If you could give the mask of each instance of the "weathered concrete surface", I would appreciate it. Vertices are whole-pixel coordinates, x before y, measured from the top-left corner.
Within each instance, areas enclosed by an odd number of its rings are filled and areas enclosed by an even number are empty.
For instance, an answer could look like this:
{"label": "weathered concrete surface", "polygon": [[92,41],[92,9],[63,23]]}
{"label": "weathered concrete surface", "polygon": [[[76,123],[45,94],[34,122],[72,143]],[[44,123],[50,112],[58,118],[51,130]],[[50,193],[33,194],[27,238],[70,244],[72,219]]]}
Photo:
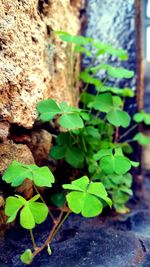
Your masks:
{"label": "weathered concrete surface", "polygon": [[[133,234],[129,232],[125,234],[120,231],[115,232],[114,229],[100,228],[96,231],[92,231],[90,227],[87,232],[76,232],[75,237],[71,237],[65,240],[56,241],[52,246],[52,256],[50,257],[48,256],[46,251],[37,256],[34,262],[29,266],[36,267],[34,266],[47,267],[49,266],[54,267],[60,266],[61,267],[67,266],[65,267],[115,267],[124,267],[139,266],[144,257],[142,249],[140,243],[137,238]],[[18,253],[20,253],[25,249],[25,245],[30,244],[28,238],[24,235],[22,239],[22,246],[20,242],[19,236],[13,236],[11,231],[7,236],[7,241],[5,241],[5,246],[4,248],[1,242],[0,247],[0,262],[1,266],[14,267],[23,267],[24,265],[20,262]],[[8,253],[3,254],[4,250],[8,247],[8,243],[10,248]],[[19,230],[18,235],[22,234]],[[42,233],[42,238],[43,240],[43,234],[47,232]]]}
{"label": "weathered concrete surface", "polygon": [[81,1],[57,0],[8,0],[10,1],[0,0],[0,119],[6,120],[10,123],[16,123],[30,129],[33,124],[37,116],[35,109],[36,104],[42,99],[53,97],[60,101],[64,100],[72,103],[72,93],[68,91],[67,82],[67,62],[65,54],[65,45],[51,36],[52,30],[64,30],[76,35],[80,27],[78,16],[79,16],[79,9]]}

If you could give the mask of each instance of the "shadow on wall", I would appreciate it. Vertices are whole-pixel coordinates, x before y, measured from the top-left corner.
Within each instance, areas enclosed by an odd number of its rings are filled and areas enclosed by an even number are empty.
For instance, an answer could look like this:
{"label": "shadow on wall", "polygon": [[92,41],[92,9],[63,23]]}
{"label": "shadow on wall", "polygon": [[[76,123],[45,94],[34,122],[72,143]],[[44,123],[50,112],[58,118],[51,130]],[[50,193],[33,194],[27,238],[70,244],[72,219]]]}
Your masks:
{"label": "shadow on wall", "polygon": [[[145,112],[146,112],[150,113],[150,62],[149,62],[145,60],[144,63],[144,108]],[[143,169],[149,171],[150,171],[150,145],[145,145],[147,146],[144,146],[142,150],[143,150],[142,157]],[[144,130],[144,134],[147,134],[145,135],[150,136],[150,128],[148,128]]]}
{"label": "shadow on wall", "polygon": [[145,111],[150,113],[150,62],[146,61],[144,61],[144,107]]}

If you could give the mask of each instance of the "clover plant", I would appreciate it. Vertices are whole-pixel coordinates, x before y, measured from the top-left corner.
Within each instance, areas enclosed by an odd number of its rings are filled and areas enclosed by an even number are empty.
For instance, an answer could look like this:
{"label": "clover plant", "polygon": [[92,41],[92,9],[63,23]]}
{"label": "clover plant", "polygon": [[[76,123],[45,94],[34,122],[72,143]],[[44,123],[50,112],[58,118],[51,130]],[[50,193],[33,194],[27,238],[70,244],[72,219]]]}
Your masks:
{"label": "clover plant", "polygon": [[[85,217],[93,217],[99,215],[107,204],[111,207],[112,202],[107,193],[103,184],[99,182],[91,182],[87,176],[82,177],[74,181],[70,184],[66,184],[62,185],[65,190],[66,198],[60,194],[56,194],[52,196],[52,203],[59,207],[60,213],[59,217],[55,218],[50,209],[46,204],[43,198],[40,194],[37,187],[51,187],[55,180],[53,175],[50,170],[46,167],[39,167],[34,164],[30,165],[23,164],[16,161],[13,161],[9,166],[3,175],[2,179],[8,183],[11,183],[12,186],[17,187],[23,183],[25,178],[27,178],[31,180],[35,188],[35,191],[39,194],[37,194],[29,200],[27,200],[23,197],[19,195],[9,196],[6,200],[5,213],[8,217],[7,223],[13,222],[18,214],[20,219],[20,224],[23,228],[28,229],[30,233],[34,251],[30,249],[26,249],[24,253],[20,256],[21,261],[26,264],[30,264],[35,256],[42,250],[47,246],[47,251],[50,256],[51,252],[50,244],[53,238],[63,223],[72,211],[76,214],[80,213]],[[37,248],[32,229],[33,230],[37,224],[40,224],[46,220],[48,213],[53,222],[53,226],[48,237],[45,242],[41,247],[38,247]],[[66,200],[68,204],[68,208],[65,204]],[[36,201],[41,197],[41,201]],[[70,194],[67,192],[71,190]],[[65,212],[67,214],[64,216]]]}
{"label": "clover plant", "polygon": [[[30,179],[34,187],[35,194],[31,199],[27,200],[21,195],[9,196],[6,200],[5,213],[8,217],[8,223],[12,222],[19,216],[21,226],[29,231],[34,249],[27,248],[22,254],[20,258],[23,263],[30,264],[36,255],[46,248],[49,256],[52,253],[50,245],[54,237],[71,212],[82,215],[87,218],[96,216],[102,213],[105,206],[113,207],[118,212],[124,213],[128,211],[126,203],[132,195],[132,178],[131,169],[138,167],[139,163],[131,160],[130,155],[133,151],[131,144],[133,142],[137,142],[142,145],[150,144],[150,138],[138,132],[130,141],[127,136],[142,122],[150,126],[150,114],[145,113],[143,110],[133,116],[135,124],[130,128],[132,118],[124,109],[125,99],[134,97],[134,92],[129,88],[119,88],[115,86],[115,79],[130,79],[135,75],[132,70],[125,69],[102,63],[95,67],[95,60],[105,54],[115,57],[119,60],[127,60],[128,56],[125,50],[121,49],[116,49],[109,44],[105,44],[87,37],[79,36],[73,36],[68,33],[62,32],[56,32],[62,41],[66,42],[66,53],[68,61],[68,86],[70,90],[74,91],[79,80],[84,84],[80,96],[80,107],[73,107],[64,102],[59,103],[53,99],[44,100],[38,103],[37,110],[40,120],[44,122],[52,121],[56,122],[56,131],[57,135],[50,153],[50,157],[56,160],[64,160],[72,167],[85,175],[73,180],[67,184],[62,184],[62,192],[53,194],[50,197],[51,202],[60,212],[58,217],[47,204],[40,192],[39,188],[44,187],[51,188],[55,180],[54,176],[48,167],[39,167],[34,164],[29,165],[14,161],[10,164],[4,173],[2,179],[13,187],[17,187],[23,184],[26,178]],[[37,247],[33,233],[35,226],[44,222],[49,214],[53,224],[46,240],[42,246]],[[74,71],[74,66],[77,54],[83,54],[92,59],[92,64],[78,75]],[[93,85],[96,90],[96,94],[92,94],[87,90],[89,85]],[[108,77],[114,78],[114,86],[108,84]],[[94,55],[89,49],[90,45],[94,47]],[[100,81],[101,71],[106,74]],[[119,134],[121,128],[123,133]]]}
{"label": "clover plant", "polygon": [[[110,45],[102,43],[87,37],[79,36],[73,36],[64,32],[57,32],[61,40],[67,42],[67,50],[69,45],[73,59],[70,60],[75,61],[76,53],[81,53],[92,59],[92,64],[79,74],[79,80],[83,82],[84,87],[81,91],[80,98],[80,108],[67,108],[67,104],[54,102],[59,106],[59,111],[56,116],[58,124],[63,127],[66,131],[60,131],[50,152],[50,156],[56,160],[64,160],[74,168],[80,169],[84,169],[85,174],[92,180],[96,180],[102,182],[108,191],[109,196],[113,198],[113,205],[117,212],[123,213],[129,210],[125,205],[132,194],[131,186],[132,184],[132,175],[129,173],[133,167],[138,167],[139,163],[130,161],[129,156],[133,151],[131,144],[133,142],[137,142],[142,145],[150,144],[150,138],[138,132],[132,139],[128,140],[129,133],[133,131],[137,127],[139,122],[143,122],[150,125],[150,115],[142,111],[136,114],[131,118],[130,114],[124,110],[124,106],[126,98],[133,98],[135,95],[131,88],[118,88],[115,84],[115,79],[131,79],[134,75],[134,71],[102,63],[95,66],[95,60],[104,54],[108,54],[115,57],[119,60],[127,60],[128,56],[125,50],[121,49],[116,49]],[[51,99],[38,103],[37,110],[42,121],[50,121],[45,117],[53,113],[53,105],[51,105]],[[89,85],[93,85],[96,90],[96,94],[91,94],[87,89]],[[114,80],[114,86],[110,85],[108,82],[109,77]],[[94,46],[94,55],[87,49],[91,46]],[[63,126],[61,120],[61,116],[65,116],[65,120],[63,120]],[[68,116],[75,119],[68,120]],[[103,74],[100,81],[101,70]],[[66,110],[61,107],[66,105]],[[136,123],[133,126],[132,120]],[[113,197],[118,194],[117,198]],[[122,135],[118,134],[122,131]]]}

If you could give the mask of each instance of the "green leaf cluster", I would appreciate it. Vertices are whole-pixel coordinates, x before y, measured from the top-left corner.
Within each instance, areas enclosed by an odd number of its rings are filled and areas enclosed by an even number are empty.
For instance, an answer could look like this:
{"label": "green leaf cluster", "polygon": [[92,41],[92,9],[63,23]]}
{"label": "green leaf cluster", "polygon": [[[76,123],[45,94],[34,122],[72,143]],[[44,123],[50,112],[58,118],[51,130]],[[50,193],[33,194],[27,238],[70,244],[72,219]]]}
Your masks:
{"label": "green leaf cluster", "polygon": [[[133,117],[134,121],[137,123],[144,123],[146,125],[150,125],[150,114],[145,112],[144,110],[139,111],[141,112],[136,113]],[[133,140],[138,142],[139,144],[143,146],[148,145],[150,144],[150,137],[146,135],[144,135],[144,134],[140,132],[136,134],[133,138]]]}
{"label": "green leaf cluster", "polygon": [[113,149],[103,149],[96,153],[93,157],[98,163],[97,166],[99,169],[98,175],[94,177],[96,180],[100,180],[104,185],[110,195],[111,195],[112,199],[113,205],[117,212],[121,213],[125,213],[129,210],[128,209],[125,205],[126,203],[132,195],[131,184],[132,186],[132,177],[130,173],[129,172],[132,166],[133,167],[138,167],[139,163],[138,162],[134,162],[130,160],[125,156],[124,155],[121,148],[117,148]]}
{"label": "green leaf cluster", "polygon": [[[106,205],[114,207],[117,212],[121,213],[125,213],[129,211],[126,205],[127,202],[133,194],[131,187],[132,183],[131,169],[138,167],[139,163],[131,161],[129,156],[133,151],[131,143],[135,141],[142,145],[150,144],[150,137],[145,136],[141,133],[137,133],[131,140],[127,139],[128,134],[134,127],[130,129],[131,116],[124,109],[125,99],[135,97],[133,90],[129,88],[119,88],[115,84],[115,79],[130,79],[134,76],[134,72],[125,68],[115,66],[104,63],[95,66],[95,60],[105,54],[114,57],[118,60],[127,60],[128,56],[126,51],[120,48],[114,48],[111,44],[106,44],[88,37],[80,36],[75,36],[62,31],[57,31],[56,33],[62,41],[66,42],[66,57],[68,64],[68,87],[73,96],[79,81],[83,86],[80,96],[80,103],[81,108],[69,106],[66,102],[59,103],[53,99],[44,100],[38,103],[37,110],[40,120],[44,122],[54,121],[51,124],[56,132],[54,143],[49,155],[55,160],[65,161],[85,176],[73,181],[69,184],[63,184],[64,192],[56,192],[50,196],[51,203],[61,210],[66,207],[66,200],[70,210],[76,214],[81,214],[88,218],[96,216],[102,213],[103,209]],[[22,227],[31,231],[38,224],[40,224],[46,220],[48,213],[48,209],[42,197],[39,194],[28,200],[19,195],[9,196],[6,200],[5,212],[8,217],[8,223],[14,221],[18,213],[20,217],[20,223]],[[36,190],[36,186],[41,187],[51,187],[55,180],[53,175],[48,167],[39,167],[34,164],[28,165],[13,160],[4,173],[1,179],[15,187],[20,186],[26,178],[31,180]],[[78,53],[87,55],[87,57],[94,58],[90,61],[93,63],[77,76],[75,64]],[[143,110],[134,115],[133,119],[137,123],[143,122],[150,126],[150,114],[146,113]],[[32,262],[34,253],[28,248],[20,257],[23,263],[28,264]],[[90,93],[88,89],[88,85],[94,86],[96,90],[95,95]],[[120,138],[120,127],[128,128]],[[51,255],[51,249],[48,243],[47,248],[48,255]],[[65,216],[56,229],[56,233],[65,218]],[[42,202],[36,202],[40,196]],[[109,78],[114,84],[110,86]],[[53,215],[49,209],[49,211],[52,219]],[[32,237],[33,245],[34,241]]]}
{"label": "green leaf cluster", "polygon": [[68,44],[74,44],[74,52],[81,53],[82,53],[88,56],[89,57],[93,57],[92,53],[91,52],[88,48],[89,45],[91,45],[95,48],[96,52],[95,51],[95,56],[98,57],[104,54],[108,54],[117,58],[121,60],[127,60],[128,58],[128,56],[126,50],[119,48],[117,49],[112,46],[112,45],[105,43],[100,42],[97,40],[92,39],[94,38],[83,36],[76,36],[69,34],[71,33],[60,31],[55,31],[56,34],[58,34],[60,39]]}
{"label": "green leaf cluster", "polygon": [[59,104],[55,101],[52,99],[47,99],[49,100],[44,100],[40,102],[39,103],[37,106],[37,110],[40,115],[40,119],[44,122],[52,120],[57,115],[59,116],[58,121],[59,125],[70,130],[70,129],[74,129],[83,128],[84,126],[82,118],[80,115],[81,111],[79,108],[71,107],[66,104],[68,103],[63,102],[60,104]]}
{"label": "green leaf cluster", "polygon": [[73,137],[68,132],[66,133],[60,133],[57,139],[57,145],[52,148],[50,154],[50,156],[57,160],[60,159],[65,159],[67,163],[76,168],[82,168],[84,163],[84,156],[83,152],[81,148],[75,145],[73,145],[74,141]]}
{"label": "green leaf cluster", "polygon": [[7,223],[14,221],[20,209],[20,223],[23,228],[28,229],[32,229],[34,228],[36,224],[40,224],[45,221],[46,218],[48,214],[48,210],[47,206],[43,203],[37,202],[36,201],[40,196],[41,195],[37,195],[32,198],[28,201],[24,198],[21,196],[17,195],[13,196],[15,197],[11,196],[6,199],[5,214],[9,217],[7,221]]}
{"label": "green leaf cluster", "polygon": [[114,149],[114,153],[112,149],[103,149],[96,153],[93,158],[96,160],[99,160],[99,165],[101,170],[106,174],[115,174],[122,175],[126,173],[130,170],[132,166],[137,167],[138,167],[139,163],[131,161],[126,157],[123,154],[121,149],[120,148],[118,149]]}
{"label": "green leaf cluster", "polygon": [[2,177],[2,179],[6,182],[11,184],[11,186],[16,187],[20,186],[24,181],[27,178],[31,180],[36,186],[40,187],[44,187],[44,186],[48,187],[52,187],[52,183],[54,183],[54,179],[55,180],[53,175],[49,168],[47,166],[41,167],[36,166],[38,165],[33,164],[29,165],[18,162],[14,160],[8,167],[4,173]]}
{"label": "green leaf cluster", "polygon": [[133,118],[135,122],[140,123],[140,122],[144,122],[146,125],[150,125],[150,114],[149,113],[145,113],[144,110],[139,111],[141,112],[135,114]]}
{"label": "green leaf cluster", "polygon": [[[122,110],[122,108],[120,108],[120,103],[123,104],[120,101],[120,98],[117,98],[117,102],[116,99],[110,93],[104,93],[96,96],[93,102],[90,102],[90,108],[92,105],[92,108],[101,112],[107,113],[106,118],[110,124],[114,125],[114,126],[118,127],[123,126],[121,127],[127,128],[130,124],[131,119],[128,113]],[[115,101],[113,100],[115,99]]]}
{"label": "green leaf cluster", "polygon": [[[79,78],[84,84],[85,87],[80,96],[80,100],[82,107],[79,109],[70,107],[65,103],[58,104],[57,102],[51,99],[39,103],[37,109],[40,115],[41,120],[46,121],[56,118],[61,127],[68,129],[66,132],[60,132],[56,138],[55,143],[50,152],[50,157],[56,160],[64,160],[70,165],[75,168],[84,169],[85,173],[92,179],[97,179],[101,181],[103,177],[115,175],[123,177],[125,175],[130,171],[132,167],[137,167],[137,163],[132,162],[127,156],[133,151],[131,145],[126,142],[126,140],[122,142],[115,140],[116,130],[119,134],[119,127],[127,128],[130,126],[131,118],[129,114],[124,110],[125,98],[131,98],[135,95],[132,89],[128,88],[120,88],[107,84],[107,81],[110,76],[112,80],[119,79],[131,79],[134,75],[134,71],[125,68],[109,65],[105,63],[102,63],[97,66],[92,65],[87,67],[85,70],[80,73]],[[60,31],[56,32],[62,41],[66,42],[67,53],[69,53],[71,65],[75,60],[76,53],[86,54],[86,56],[97,58],[101,57],[105,53],[117,58],[119,60],[127,60],[128,56],[125,50],[116,48],[109,44],[106,44],[90,38],[82,36],[74,36],[65,32]],[[86,91],[86,90],[90,84],[94,86],[96,90],[96,95],[94,95]],[[105,155],[98,159],[97,157],[104,152]],[[136,136],[132,141],[136,141],[140,142]],[[103,73],[103,78],[99,79],[101,72]],[[78,121],[73,116],[73,115],[78,116]],[[109,191],[111,197],[113,195],[112,191]],[[95,48],[93,50],[89,49],[91,47]],[[148,122],[148,115],[146,120]],[[82,119],[82,126],[80,123]],[[61,118],[63,115],[63,121]],[[121,152],[119,153],[119,148]]]}
{"label": "green leaf cluster", "polygon": [[112,197],[112,201],[115,208],[118,213],[125,213],[129,210],[128,209],[125,204],[133,194],[132,189],[131,191],[132,181],[132,177],[130,173],[125,173],[127,174],[119,175],[115,174],[103,176],[102,180],[105,187]]}
{"label": "green leaf cluster", "polygon": [[142,133],[138,133],[134,136],[133,140],[138,142],[139,144],[143,146],[148,145],[150,144],[150,136],[147,136]]}
{"label": "green leaf cluster", "polygon": [[103,208],[103,204],[102,200],[103,200],[111,207],[112,203],[109,197],[108,196],[106,191],[102,183],[98,182],[90,182],[87,176],[84,176],[74,181],[70,184],[64,184],[62,188],[73,191],[69,193],[66,196],[69,208],[75,213],[77,214],[81,213],[83,217],[93,217],[98,215],[102,212]]}

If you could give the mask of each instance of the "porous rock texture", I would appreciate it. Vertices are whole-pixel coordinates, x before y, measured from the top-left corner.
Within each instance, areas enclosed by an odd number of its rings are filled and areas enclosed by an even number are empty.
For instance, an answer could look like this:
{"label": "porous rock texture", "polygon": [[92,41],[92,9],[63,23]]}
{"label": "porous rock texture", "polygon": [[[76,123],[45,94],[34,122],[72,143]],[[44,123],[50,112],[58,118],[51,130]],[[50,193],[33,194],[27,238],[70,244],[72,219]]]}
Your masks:
{"label": "porous rock texture", "polygon": [[[34,163],[34,159],[32,154],[30,150],[27,145],[23,144],[14,144],[10,142],[5,142],[0,144],[0,174],[2,174],[11,162],[14,160],[18,161],[25,164],[32,164]],[[32,182],[30,180],[26,179],[22,185],[15,190],[18,192],[23,193],[24,196],[26,196],[26,198],[30,198],[32,196],[33,192]],[[1,221],[0,224],[1,226]]]}
{"label": "porous rock texture", "polygon": [[[41,131],[42,135],[36,134],[33,127],[37,117],[36,106],[39,101],[51,97],[59,101],[66,101],[72,105],[74,92],[69,91],[68,86],[66,49],[66,44],[60,41],[59,37],[52,31],[60,30],[68,32],[72,34],[77,34],[80,29],[80,24],[79,15],[82,0],[0,0],[0,151],[0,174],[4,171],[14,158],[15,159],[24,163],[29,164],[34,162],[39,163],[39,154],[42,161],[48,154],[48,150],[51,144],[51,134]],[[23,141],[12,143],[16,140],[12,138],[13,134],[11,131],[14,125],[18,127],[18,135],[23,134],[19,137],[22,141],[25,133],[19,132],[19,127],[24,130],[33,128],[34,138],[30,135],[31,143]],[[36,149],[35,140],[40,143]],[[45,142],[42,136],[46,137],[46,150],[45,147]],[[41,135],[41,141],[38,140]]]}
{"label": "porous rock texture", "polygon": [[31,128],[37,118],[37,114],[35,109],[36,105],[40,100],[52,97],[59,101],[67,101],[72,103],[72,92],[69,91],[67,85],[67,62],[65,52],[65,44],[59,41],[58,37],[54,36],[52,32],[54,30],[61,30],[69,32],[72,34],[77,34],[80,28],[79,18],[79,12],[81,0],[22,0],[0,0],[0,119],[11,123],[15,123],[26,128]]}
{"label": "porous rock texture", "polygon": [[27,164],[32,164],[34,163],[34,159],[32,154],[28,147],[26,145],[20,144],[12,144],[8,142],[9,143],[1,143],[0,146],[0,173],[2,173],[7,167],[11,162],[12,160],[16,160],[22,163]]}

